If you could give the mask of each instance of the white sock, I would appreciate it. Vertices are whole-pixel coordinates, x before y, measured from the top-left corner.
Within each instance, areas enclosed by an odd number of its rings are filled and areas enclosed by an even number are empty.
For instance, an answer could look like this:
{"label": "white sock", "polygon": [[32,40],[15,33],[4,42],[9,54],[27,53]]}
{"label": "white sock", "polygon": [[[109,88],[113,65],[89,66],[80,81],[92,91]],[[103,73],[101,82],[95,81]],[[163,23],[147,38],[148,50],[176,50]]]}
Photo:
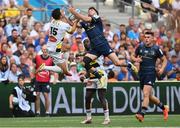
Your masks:
{"label": "white sock", "polygon": [[91,119],[91,110],[89,109],[85,111],[87,112],[86,113],[87,119]]}
{"label": "white sock", "polygon": [[50,114],[49,111],[46,111],[46,114]]}
{"label": "white sock", "polygon": [[61,68],[56,65],[54,66],[44,66],[44,70],[53,71],[54,72],[61,73],[62,72]]}
{"label": "white sock", "polygon": [[104,110],[104,112],[105,120],[109,120],[109,110]]}
{"label": "white sock", "polygon": [[40,111],[36,111],[36,114],[40,114]]}

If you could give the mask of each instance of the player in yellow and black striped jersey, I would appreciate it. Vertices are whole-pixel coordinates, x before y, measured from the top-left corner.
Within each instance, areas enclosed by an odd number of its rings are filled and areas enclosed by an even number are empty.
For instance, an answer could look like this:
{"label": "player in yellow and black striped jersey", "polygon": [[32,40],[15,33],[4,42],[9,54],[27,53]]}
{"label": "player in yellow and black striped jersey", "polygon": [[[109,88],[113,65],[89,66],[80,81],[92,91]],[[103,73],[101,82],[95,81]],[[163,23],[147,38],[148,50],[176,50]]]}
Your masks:
{"label": "player in yellow and black striped jersey", "polygon": [[[98,63],[97,61],[94,61],[89,64],[96,69],[100,75],[101,75],[105,78],[103,82],[100,82],[98,78],[93,74],[91,73],[87,73],[86,77],[88,78],[84,80],[84,81],[86,88],[86,94],[85,98],[86,108],[86,119],[80,123],[87,124],[92,122],[91,112],[92,100],[93,96],[97,91],[98,97],[98,99],[102,106],[104,111],[104,114],[105,118],[103,123],[101,124],[105,124],[105,125],[110,123],[109,114],[108,102],[105,97],[107,86],[107,73],[103,70],[103,66]],[[98,59],[101,60],[101,58]]]}

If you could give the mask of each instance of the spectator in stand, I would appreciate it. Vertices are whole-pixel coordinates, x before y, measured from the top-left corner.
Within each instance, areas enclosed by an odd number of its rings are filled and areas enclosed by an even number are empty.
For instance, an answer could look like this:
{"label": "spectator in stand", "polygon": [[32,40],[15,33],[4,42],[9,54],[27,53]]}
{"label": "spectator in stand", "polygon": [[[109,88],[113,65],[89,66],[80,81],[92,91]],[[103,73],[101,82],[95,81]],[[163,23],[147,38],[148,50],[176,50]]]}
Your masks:
{"label": "spectator in stand", "polygon": [[[2,36],[0,42],[0,44],[7,43],[8,43],[8,41],[6,36]],[[1,45],[0,47],[1,49]]]}
{"label": "spectator in stand", "polygon": [[19,57],[21,58],[20,59],[21,65],[20,63],[20,68],[22,72],[22,75],[23,73],[25,77],[25,81],[30,81],[30,71],[29,67],[26,63],[27,58],[23,55]]}
{"label": "spectator in stand", "polygon": [[166,36],[166,27],[167,26],[163,25],[161,26],[160,26],[159,30],[160,36],[161,38],[165,38]]}
{"label": "spectator in stand", "polygon": [[[180,61],[180,43],[175,43],[174,48],[174,49],[169,52],[170,57],[174,56],[173,55],[177,56],[178,60],[179,61]],[[180,63],[180,62],[177,62],[179,63]]]}
{"label": "spectator in stand", "polygon": [[23,0],[23,5],[20,7],[22,11],[23,10],[29,9],[33,10],[36,9],[34,7],[30,5],[29,0]]}
{"label": "spectator in stand", "polygon": [[27,36],[25,44],[25,48],[27,49],[29,45],[33,45],[34,47],[34,41],[32,37],[31,36]]}
{"label": "spectator in stand", "polygon": [[31,54],[33,58],[34,57],[36,56],[35,47],[34,45],[30,44],[29,46],[28,44],[27,50],[30,56]]}
{"label": "spectator in stand", "polygon": [[132,30],[128,31],[128,35],[127,33],[128,36],[131,40],[139,42],[139,37],[138,26],[136,25],[135,24],[132,28]]}
{"label": "spectator in stand", "polygon": [[1,39],[4,35],[5,33],[3,28],[1,26],[0,29],[0,41]]}
{"label": "spectator in stand", "polygon": [[69,72],[73,75],[71,76],[66,76],[67,80],[67,82],[80,82],[79,72],[78,74],[77,70],[77,66],[76,62],[71,62],[70,64],[70,68]]}
{"label": "spectator in stand", "polygon": [[169,80],[173,80],[176,79],[176,76],[179,71],[180,73],[180,63],[179,65],[177,59],[178,61],[178,59],[176,55],[174,55],[171,57],[171,61],[168,62],[165,70],[167,72],[167,76]]}
{"label": "spectator in stand", "polygon": [[8,58],[6,56],[2,56],[0,59],[0,82],[7,84],[9,82],[8,78],[10,69],[8,62]]}
{"label": "spectator in stand", "polygon": [[0,27],[2,27],[4,29],[7,23],[5,18],[0,18]]}
{"label": "spectator in stand", "polygon": [[8,42],[10,45],[14,44],[19,34],[17,30],[18,29],[12,29],[12,33],[11,31],[12,35],[8,36],[8,39],[7,37],[8,41]]}
{"label": "spectator in stand", "polygon": [[12,19],[11,17],[9,22],[5,27],[5,32],[7,37],[11,36],[12,34],[12,30],[14,29],[18,30],[16,31],[19,32],[19,24],[18,26],[16,17],[12,17]]}
{"label": "spectator in stand", "polygon": [[116,53],[120,45],[118,34],[114,34],[113,37],[113,39],[111,45],[110,45],[112,49],[113,49]]}
{"label": "spectator in stand", "polygon": [[30,36],[35,40],[39,38],[39,33],[41,32],[42,28],[42,26],[40,22],[35,22],[34,25],[34,27],[32,31],[30,32]]}
{"label": "spectator in stand", "polygon": [[83,43],[81,42],[82,43],[78,43],[78,53],[82,53],[82,55],[85,51],[85,49]]}
{"label": "spectator in stand", "polygon": [[120,38],[122,32],[125,33],[126,33],[126,28],[125,24],[120,24],[119,29],[117,33],[118,37]]}
{"label": "spectator in stand", "polygon": [[112,70],[110,70],[108,74],[108,82],[118,82],[117,78],[115,78],[115,72]]}
{"label": "spectator in stand", "polygon": [[180,10],[180,0],[173,0],[172,3],[172,8],[175,10]]}
{"label": "spectator in stand", "polygon": [[126,33],[128,34],[129,31],[133,29],[134,23],[134,19],[133,18],[129,18],[128,24],[129,22],[129,24],[126,28]]}
{"label": "spectator in stand", "polygon": [[39,38],[35,40],[35,47],[37,47],[40,43],[40,39],[42,39],[43,38],[46,44],[48,40],[48,34],[45,34],[44,30],[43,32],[42,30],[39,34]]}
{"label": "spectator in stand", "polygon": [[23,54],[24,50],[24,46],[22,42],[18,42],[20,43],[17,43],[17,49],[13,54],[19,57]]}
{"label": "spectator in stand", "polygon": [[22,19],[25,17],[29,18],[28,19],[28,29],[31,30],[32,30],[34,25],[37,20],[33,17],[32,13],[32,9],[28,8],[29,9],[26,9],[25,15],[21,17],[20,22],[21,23],[22,23]]}
{"label": "spectator in stand", "polygon": [[21,21],[20,20],[19,28],[20,26],[20,31],[22,31],[22,29],[27,29],[29,27],[28,24],[28,18],[27,17],[23,17]]}
{"label": "spectator in stand", "polygon": [[173,49],[175,44],[175,40],[173,36],[172,31],[167,31],[166,36],[167,34],[167,43],[169,44],[167,44],[171,51]]}
{"label": "spectator in stand", "polygon": [[25,47],[25,43],[29,33],[27,28],[23,28],[21,31],[21,36],[20,34],[22,41],[22,42]]}
{"label": "spectator in stand", "polygon": [[22,43],[22,40],[20,35],[18,35],[16,39],[15,37],[15,40],[13,44],[11,44],[11,50],[13,54],[16,50],[17,52],[18,43]]}
{"label": "spectator in stand", "polygon": [[[2,0],[2,5],[5,7],[10,7],[10,0]],[[16,7],[18,4],[17,0],[13,0],[14,3]],[[11,1],[12,1],[12,0],[11,0]]]}
{"label": "spectator in stand", "polygon": [[35,49],[36,53],[40,52],[41,49],[43,45],[47,44],[46,43],[44,38],[40,38],[39,41],[39,45],[37,45]]}
{"label": "spectator in stand", "polygon": [[81,26],[77,26],[76,32],[74,32],[74,34],[72,36],[72,42],[74,43],[76,39],[77,34],[78,35],[82,35],[81,36],[82,41],[85,37],[87,37],[86,33],[83,31]]}
{"label": "spectator in stand", "polygon": [[3,55],[6,56],[11,54],[10,47],[8,43],[2,43],[1,46],[0,55],[3,56]]}
{"label": "spectator in stand", "polygon": [[19,70],[16,64],[14,63],[12,63],[10,68],[10,72],[8,78],[9,78],[9,82],[13,83],[17,83],[18,81],[18,76],[23,72],[19,71]]}
{"label": "spectator in stand", "polygon": [[9,0],[9,2],[10,6],[6,8],[5,13],[5,17],[19,17],[20,15],[19,6],[15,4],[14,0]]}
{"label": "spectator in stand", "polygon": [[[131,74],[126,67],[121,67],[121,71],[119,72],[117,77],[118,81],[130,81],[134,80]],[[124,56],[124,60],[125,62],[125,58]],[[118,55],[118,57],[119,57],[119,56]]]}
{"label": "spectator in stand", "polygon": [[74,53],[78,52],[78,44],[83,42],[81,42],[82,40],[82,36],[80,35],[76,35],[75,40],[74,39],[73,43],[71,47],[71,51],[76,52]]}
{"label": "spectator in stand", "polygon": [[105,36],[108,41],[112,41],[113,40],[113,36],[114,34],[111,30],[111,24],[109,23],[108,22],[105,26],[104,31],[103,31]]}

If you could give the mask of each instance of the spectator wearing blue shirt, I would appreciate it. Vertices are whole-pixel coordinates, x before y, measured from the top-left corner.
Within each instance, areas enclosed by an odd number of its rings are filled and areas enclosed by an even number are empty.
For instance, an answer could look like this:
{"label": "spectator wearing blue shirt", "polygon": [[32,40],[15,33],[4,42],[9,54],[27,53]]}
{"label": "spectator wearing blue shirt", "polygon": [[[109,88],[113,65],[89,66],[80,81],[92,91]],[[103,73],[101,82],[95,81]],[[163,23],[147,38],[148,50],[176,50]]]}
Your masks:
{"label": "spectator wearing blue shirt", "polygon": [[138,26],[136,25],[134,25],[132,31],[131,29],[128,33],[128,37],[132,40],[135,40],[139,42],[139,37]]}
{"label": "spectator wearing blue shirt", "polygon": [[126,33],[126,26],[124,24],[120,24],[119,30],[115,33],[117,34],[120,39],[121,36],[122,31],[124,33]]}
{"label": "spectator wearing blue shirt", "polygon": [[128,71],[126,67],[121,67],[121,70],[118,75],[118,81],[132,81],[133,79],[133,78],[129,71]]}
{"label": "spectator wearing blue shirt", "polygon": [[24,75],[27,80],[30,79],[30,74],[29,67],[26,63],[25,65],[26,59],[26,58],[23,54],[20,58],[20,63],[21,61],[20,68],[21,70],[23,75]]}
{"label": "spectator wearing blue shirt", "polygon": [[172,79],[170,80],[176,79],[177,72],[179,72],[180,70],[180,65],[178,65],[177,60],[177,56],[175,55],[173,55],[171,59],[171,61],[169,61],[166,67],[166,70],[168,79]]}

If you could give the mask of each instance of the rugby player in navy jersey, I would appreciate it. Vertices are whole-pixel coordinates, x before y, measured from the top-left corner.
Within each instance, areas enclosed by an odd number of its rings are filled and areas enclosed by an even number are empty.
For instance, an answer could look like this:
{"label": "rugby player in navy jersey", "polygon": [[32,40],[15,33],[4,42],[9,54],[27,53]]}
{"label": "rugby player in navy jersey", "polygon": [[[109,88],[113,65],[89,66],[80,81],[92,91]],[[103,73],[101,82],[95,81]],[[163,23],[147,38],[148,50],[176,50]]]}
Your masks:
{"label": "rugby player in navy jersey", "polygon": [[89,64],[94,60],[98,58],[98,57],[102,55],[106,56],[117,66],[127,66],[137,71],[136,67],[131,63],[125,64],[121,63],[116,55],[110,47],[108,43],[108,42],[104,36],[103,31],[103,26],[102,21],[97,10],[93,7],[90,7],[88,10],[88,14],[87,16],[76,12],[76,9],[72,7],[69,7],[69,12],[73,14],[76,18],[82,20],[82,22],[80,22],[81,26],[84,28],[87,35],[90,41],[91,49],[85,56],[83,60],[85,67],[88,72],[90,72],[98,78],[103,85],[102,81],[103,82],[105,78],[105,77],[99,74],[96,68],[93,67]]}
{"label": "rugby player in navy jersey", "polygon": [[[166,57],[164,56],[162,51],[161,50],[153,41],[153,32],[146,32],[144,36],[145,40],[144,43],[140,44],[137,48],[134,55],[132,55],[132,59],[136,62],[139,62],[140,64],[139,76],[140,78],[140,86],[143,92],[143,98],[141,110],[136,114],[136,117],[141,123],[144,119],[144,117],[146,113],[149,103],[150,102],[157,105],[158,106],[162,109],[164,116],[164,120],[167,120],[168,118],[168,106],[164,105],[159,99],[152,94],[152,90],[155,84],[156,74],[156,72],[161,75],[163,73],[167,63]],[[155,69],[156,61],[159,58],[162,62],[162,66],[160,70],[156,71]]]}

